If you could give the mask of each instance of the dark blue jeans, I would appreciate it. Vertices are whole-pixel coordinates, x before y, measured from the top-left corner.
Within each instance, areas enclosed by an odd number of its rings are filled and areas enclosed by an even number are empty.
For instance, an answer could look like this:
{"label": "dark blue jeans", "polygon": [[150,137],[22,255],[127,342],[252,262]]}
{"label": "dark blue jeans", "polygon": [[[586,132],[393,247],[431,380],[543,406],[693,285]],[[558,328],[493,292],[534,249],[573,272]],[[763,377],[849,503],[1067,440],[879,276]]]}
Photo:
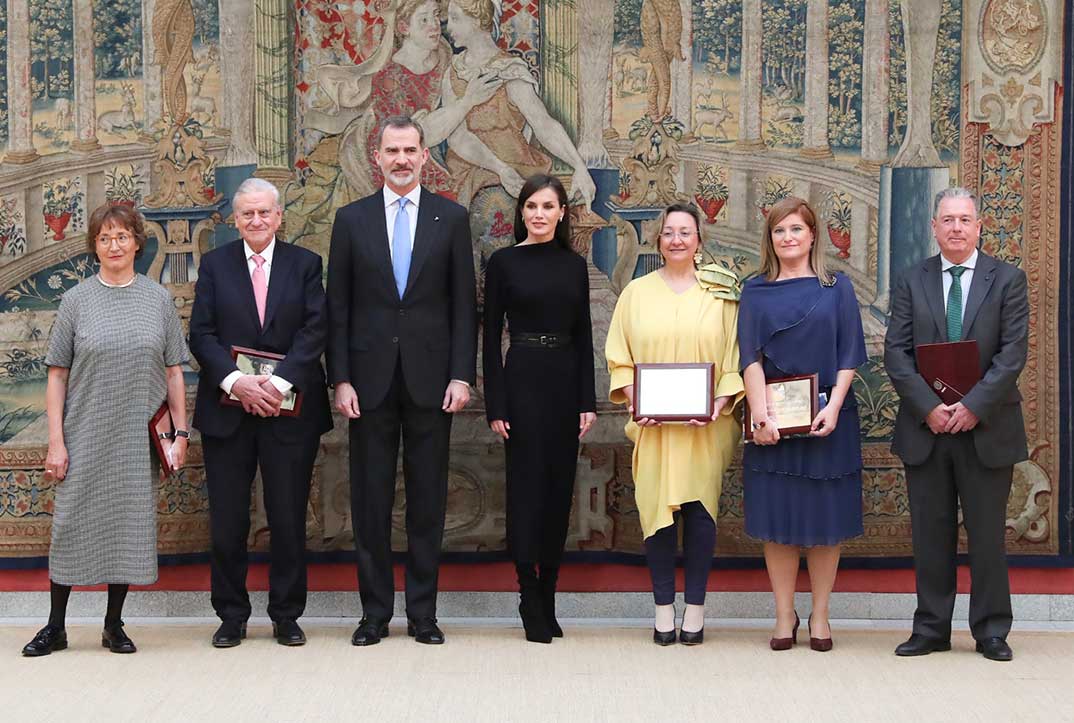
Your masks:
{"label": "dark blue jeans", "polygon": [[701,503],[695,501],[683,504],[680,510],[674,514],[674,524],[660,529],[651,536],[645,539],[646,555],[652,581],[655,604],[661,605],[673,604],[675,596],[675,569],[678,522],[682,521],[685,588],[685,603],[693,605],[704,605],[707,580],[713,555],[716,537],[716,523]]}

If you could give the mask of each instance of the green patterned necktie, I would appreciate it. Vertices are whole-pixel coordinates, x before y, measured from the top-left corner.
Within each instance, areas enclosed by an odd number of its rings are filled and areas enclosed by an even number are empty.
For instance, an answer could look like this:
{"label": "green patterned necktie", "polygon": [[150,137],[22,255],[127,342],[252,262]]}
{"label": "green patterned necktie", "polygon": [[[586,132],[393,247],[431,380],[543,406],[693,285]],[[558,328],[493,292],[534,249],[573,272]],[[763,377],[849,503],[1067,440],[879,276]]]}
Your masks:
{"label": "green patterned necktie", "polygon": [[946,313],[947,329],[948,342],[960,341],[962,336],[962,290],[960,278],[967,268],[962,266],[955,265],[946,270],[952,275],[952,282],[948,293]]}

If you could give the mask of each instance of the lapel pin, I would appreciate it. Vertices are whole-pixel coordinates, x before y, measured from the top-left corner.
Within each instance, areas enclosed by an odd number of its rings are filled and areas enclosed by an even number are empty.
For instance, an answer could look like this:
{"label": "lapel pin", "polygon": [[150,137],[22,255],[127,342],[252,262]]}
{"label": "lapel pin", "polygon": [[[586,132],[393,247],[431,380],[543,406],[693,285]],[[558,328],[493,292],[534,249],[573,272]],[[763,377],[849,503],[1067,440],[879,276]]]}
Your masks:
{"label": "lapel pin", "polygon": [[434,222],[438,222],[440,220],[439,216],[434,216]]}

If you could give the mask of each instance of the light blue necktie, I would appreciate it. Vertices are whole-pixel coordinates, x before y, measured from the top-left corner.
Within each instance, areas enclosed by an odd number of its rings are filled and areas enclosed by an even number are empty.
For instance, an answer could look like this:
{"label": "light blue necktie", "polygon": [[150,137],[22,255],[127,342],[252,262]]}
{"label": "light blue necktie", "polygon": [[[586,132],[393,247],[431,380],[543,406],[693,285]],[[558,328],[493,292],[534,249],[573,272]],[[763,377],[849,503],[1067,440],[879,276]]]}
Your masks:
{"label": "light blue necktie", "polygon": [[412,253],[409,218],[406,208],[408,201],[404,196],[398,200],[399,209],[395,219],[392,246],[393,253],[392,263],[393,271],[400,299],[403,297],[406,288]]}

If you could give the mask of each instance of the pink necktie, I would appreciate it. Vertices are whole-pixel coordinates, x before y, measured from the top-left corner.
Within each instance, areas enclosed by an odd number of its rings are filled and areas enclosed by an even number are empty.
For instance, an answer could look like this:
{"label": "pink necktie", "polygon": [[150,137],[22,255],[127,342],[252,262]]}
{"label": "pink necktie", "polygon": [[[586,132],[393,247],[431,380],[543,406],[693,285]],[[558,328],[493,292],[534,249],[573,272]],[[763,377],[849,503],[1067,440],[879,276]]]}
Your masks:
{"label": "pink necktie", "polygon": [[263,326],[264,322],[267,296],[267,283],[265,273],[262,267],[266,260],[261,256],[256,254],[251,257],[256,266],[252,273],[251,278],[259,321]]}

